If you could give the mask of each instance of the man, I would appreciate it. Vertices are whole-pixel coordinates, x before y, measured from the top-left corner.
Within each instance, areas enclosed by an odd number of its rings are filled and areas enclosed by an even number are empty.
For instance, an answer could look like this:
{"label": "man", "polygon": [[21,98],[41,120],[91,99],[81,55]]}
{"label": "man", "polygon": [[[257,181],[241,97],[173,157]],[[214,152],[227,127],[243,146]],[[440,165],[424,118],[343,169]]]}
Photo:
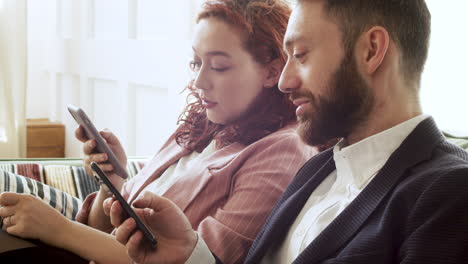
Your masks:
{"label": "man", "polygon": [[[421,75],[427,54],[430,31],[430,14],[423,0],[300,0],[289,21],[284,47],[289,59],[280,79],[280,90],[289,94],[297,108],[296,113],[301,124],[298,131],[306,143],[316,145],[337,137],[344,138],[337,145],[308,161],[298,173],[274,209],[263,229],[254,242],[245,263],[468,263],[468,153],[446,142],[431,117],[422,114],[418,93]],[[120,204],[106,200],[106,209],[117,229],[116,238],[127,246],[130,256],[139,263],[215,263],[214,258],[180,211],[169,200],[150,194],[146,194],[133,204],[160,240],[157,249],[150,249],[143,243],[141,232],[132,233],[136,224],[130,219],[122,223]]]}

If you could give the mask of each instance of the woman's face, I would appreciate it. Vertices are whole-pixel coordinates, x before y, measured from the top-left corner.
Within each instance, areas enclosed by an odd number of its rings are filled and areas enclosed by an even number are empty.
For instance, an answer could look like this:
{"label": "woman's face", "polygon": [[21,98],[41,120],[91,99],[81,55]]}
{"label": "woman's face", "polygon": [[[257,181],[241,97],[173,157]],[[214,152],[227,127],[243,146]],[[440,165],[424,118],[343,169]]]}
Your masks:
{"label": "woman's face", "polygon": [[241,32],[234,27],[217,18],[204,18],[196,25],[193,46],[193,59],[190,64],[194,74],[194,87],[200,96],[203,104],[206,109],[208,119],[213,122],[219,124],[226,124],[239,118],[242,114],[246,112],[257,97],[267,85],[268,71],[265,67],[257,63],[249,53],[242,46]]}

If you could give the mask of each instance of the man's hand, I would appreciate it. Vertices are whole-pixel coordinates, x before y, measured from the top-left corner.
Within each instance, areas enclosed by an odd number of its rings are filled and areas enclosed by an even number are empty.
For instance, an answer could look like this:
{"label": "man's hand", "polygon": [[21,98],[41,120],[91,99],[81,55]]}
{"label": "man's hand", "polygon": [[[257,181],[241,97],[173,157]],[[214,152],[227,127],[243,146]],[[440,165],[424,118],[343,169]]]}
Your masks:
{"label": "man's hand", "polygon": [[156,249],[150,247],[149,243],[145,241],[143,233],[137,229],[136,222],[131,218],[123,219],[123,209],[119,202],[112,198],[108,198],[104,203],[104,209],[106,214],[110,215],[112,225],[117,228],[115,235],[117,240],[126,246],[130,257],[136,262],[141,264],[158,263],[184,263],[190,256],[197,243],[197,234],[192,228],[190,223],[184,214],[174,203],[167,199],[156,195],[147,191],[145,194],[135,201],[132,205],[136,213],[152,232],[155,236],[158,242]]}

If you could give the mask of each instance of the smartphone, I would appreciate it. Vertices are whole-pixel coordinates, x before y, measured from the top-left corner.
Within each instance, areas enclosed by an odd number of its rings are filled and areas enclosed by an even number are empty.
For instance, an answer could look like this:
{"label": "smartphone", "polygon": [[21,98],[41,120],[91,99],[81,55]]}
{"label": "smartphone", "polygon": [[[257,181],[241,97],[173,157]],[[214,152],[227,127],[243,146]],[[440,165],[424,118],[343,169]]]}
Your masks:
{"label": "smartphone", "polygon": [[143,234],[145,238],[150,244],[153,248],[157,246],[157,241],[155,237],[148,228],[137,215],[115,187],[106,175],[100,168],[97,163],[91,162],[90,166],[95,173],[94,177],[97,177],[98,182],[105,184],[114,196],[121,204],[124,210],[125,218],[131,217],[136,221],[137,227]]}
{"label": "smartphone", "polygon": [[104,138],[100,135],[98,131],[94,125],[83,110],[77,106],[71,105],[67,105],[68,110],[77,123],[82,126],[85,130],[87,136],[91,139],[95,139],[97,144],[96,147],[99,153],[106,153],[108,158],[109,163],[112,164],[115,173],[124,179],[128,179],[128,174],[126,170],[118,161],[115,155],[109,147]]}

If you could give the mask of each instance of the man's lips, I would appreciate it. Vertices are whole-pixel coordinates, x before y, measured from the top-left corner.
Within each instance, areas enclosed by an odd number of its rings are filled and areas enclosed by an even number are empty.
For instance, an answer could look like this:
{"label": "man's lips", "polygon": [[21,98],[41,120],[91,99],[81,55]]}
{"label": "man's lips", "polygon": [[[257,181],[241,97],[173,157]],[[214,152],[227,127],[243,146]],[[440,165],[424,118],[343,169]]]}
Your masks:
{"label": "man's lips", "polygon": [[309,103],[309,99],[303,98],[301,99],[297,99],[293,100],[293,104],[298,107],[304,104]]}
{"label": "man's lips", "polygon": [[296,110],[296,116],[298,116],[298,117],[304,114],[305,113],[310,102],[310,100],[306,98],[301,98],[293,100],[293,104],[297,107]]}

